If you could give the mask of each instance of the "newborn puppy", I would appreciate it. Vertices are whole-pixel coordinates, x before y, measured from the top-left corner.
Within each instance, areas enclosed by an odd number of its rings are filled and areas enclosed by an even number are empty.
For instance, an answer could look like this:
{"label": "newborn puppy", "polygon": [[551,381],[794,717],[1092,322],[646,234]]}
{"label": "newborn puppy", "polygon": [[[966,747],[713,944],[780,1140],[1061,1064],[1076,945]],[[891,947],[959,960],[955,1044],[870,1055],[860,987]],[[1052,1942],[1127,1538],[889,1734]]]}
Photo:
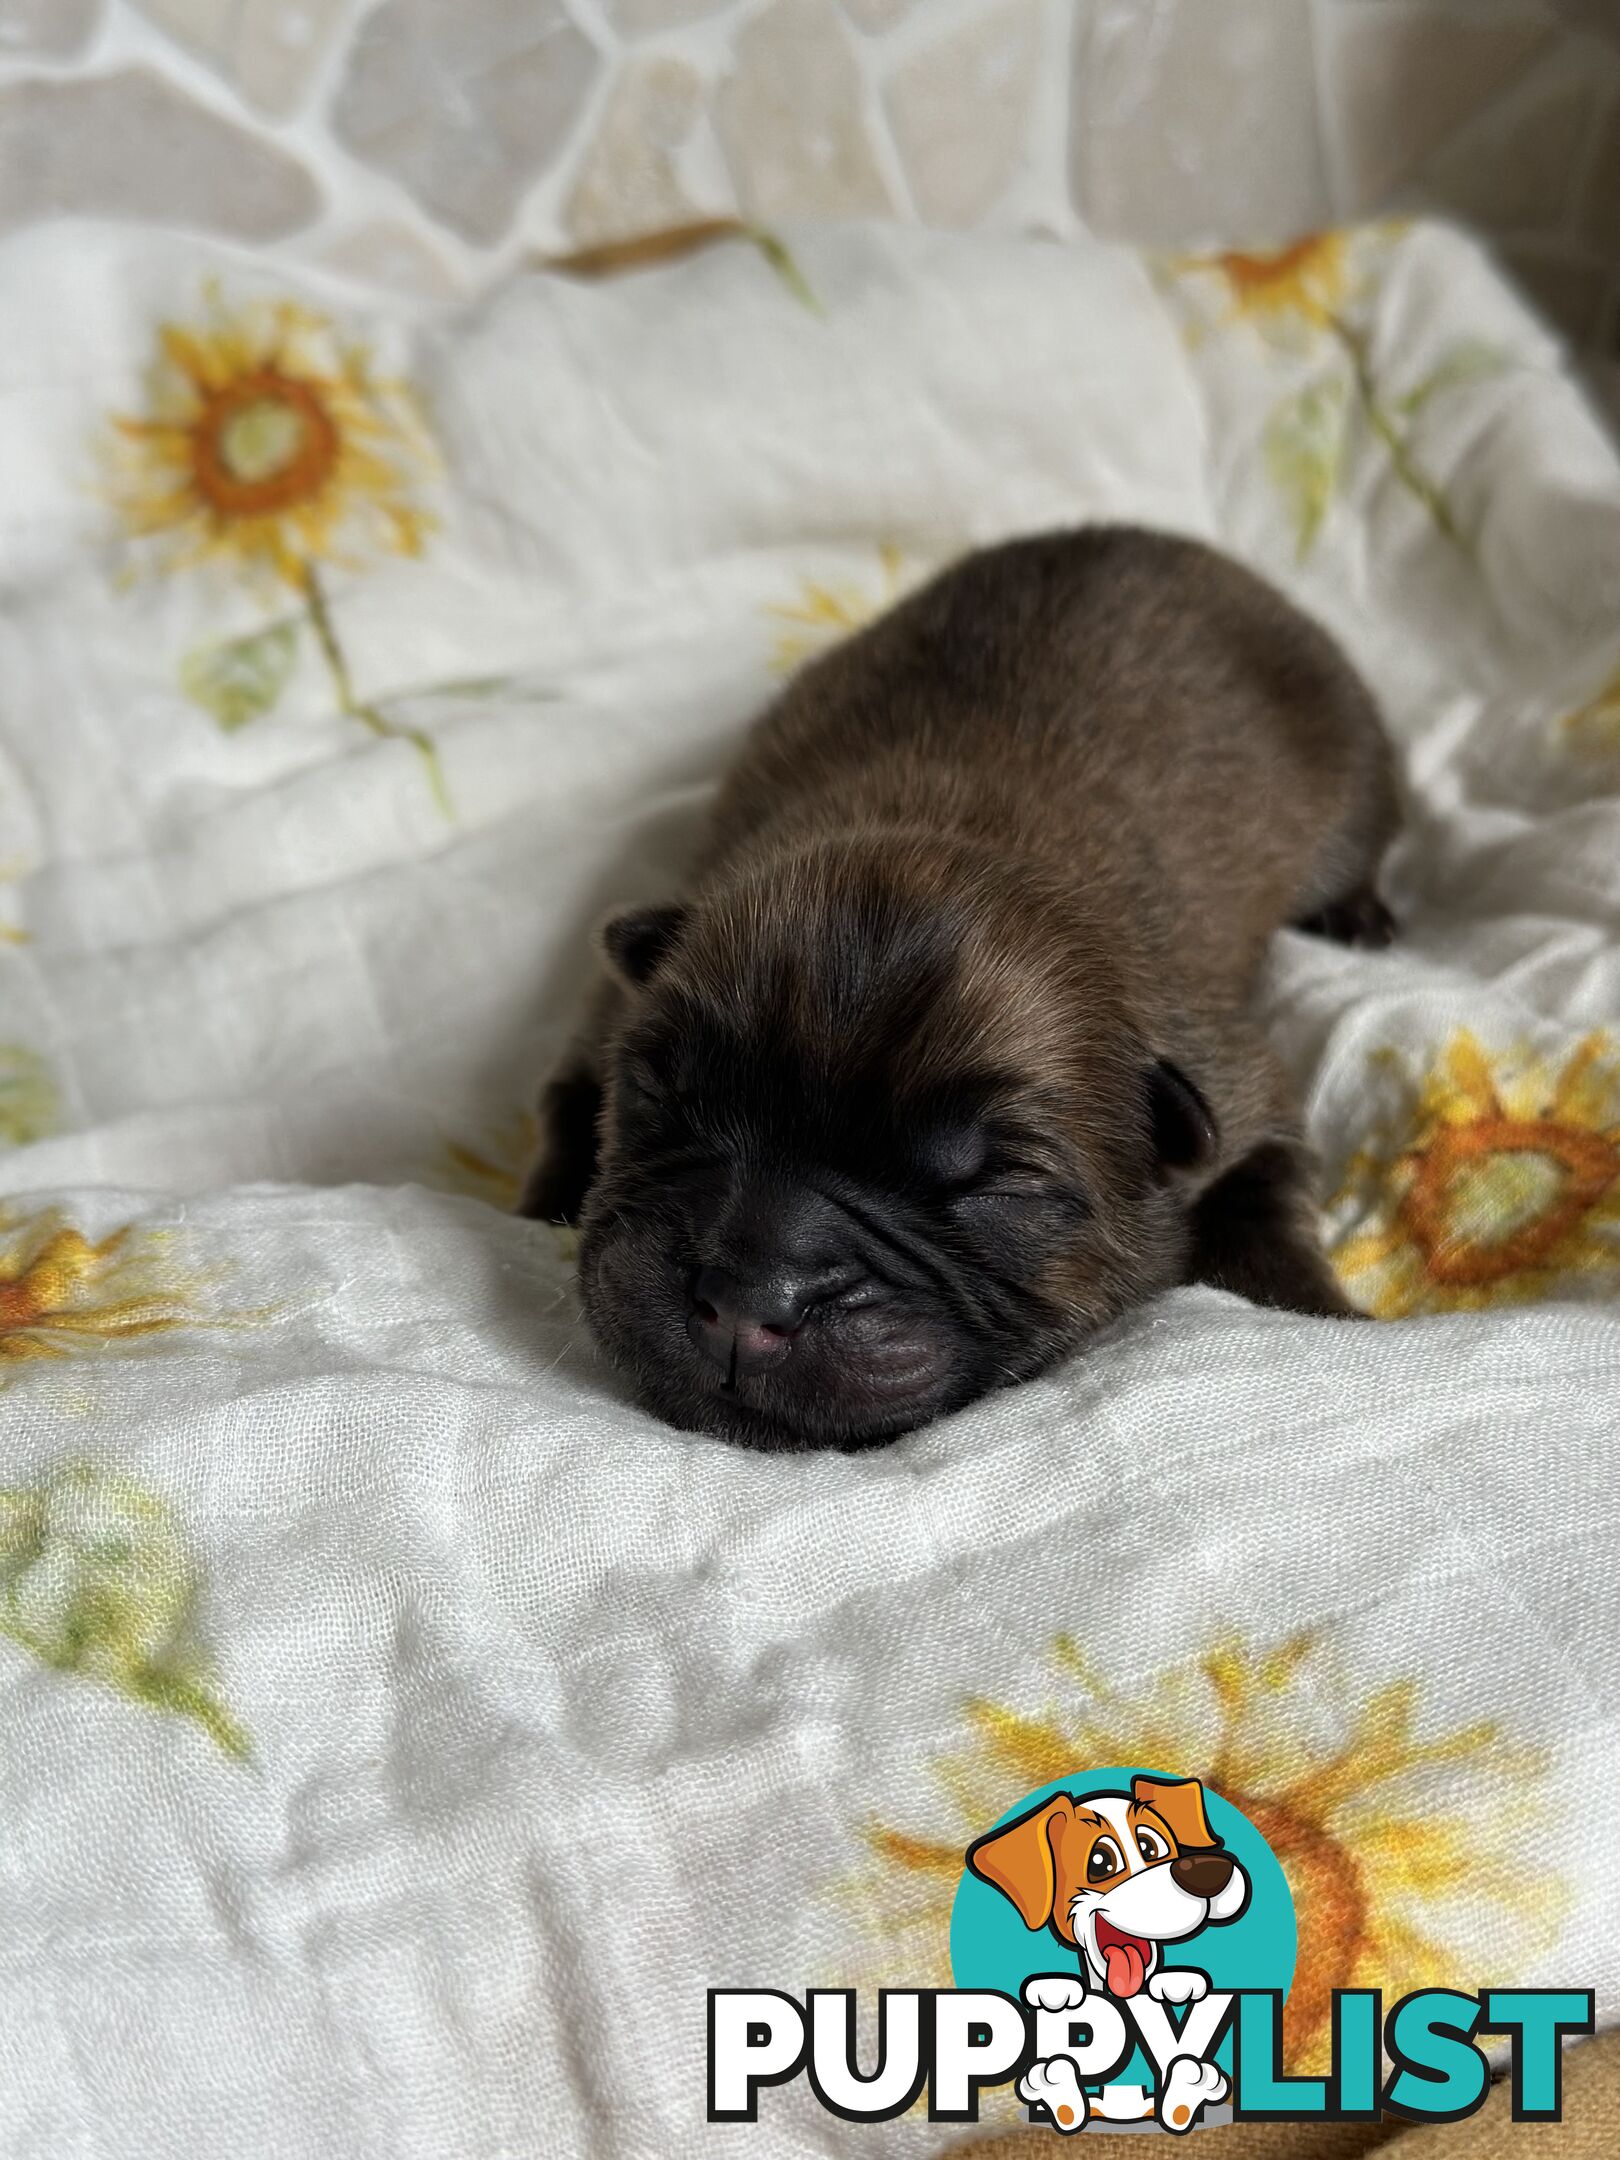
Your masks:
{"label": "newborn puppy", "polygon": [[522,1212],[581,1225],[580,1278],[587,1320],[648,1407],[674,1423],[761,1447],[866,1446],[1040,1371],[1142,1299],[1194,1279],[1302,1313],[1350,1313],[1319,1246],[1298,1120],[1250,1005],[1270,937],[1286,923],[1372,943],[1391,933],[1373,878],[1396,817],[1389,751],[1370,695],[1331,639],[1257,578],[1202,545],[1125,527],[1021,540],[974,555],[801,673],[758,723],[716,803],[710,842],[679,901],[617,915],[601,933],[608,978],[589,1027],[543,1095],[544,1140]]}

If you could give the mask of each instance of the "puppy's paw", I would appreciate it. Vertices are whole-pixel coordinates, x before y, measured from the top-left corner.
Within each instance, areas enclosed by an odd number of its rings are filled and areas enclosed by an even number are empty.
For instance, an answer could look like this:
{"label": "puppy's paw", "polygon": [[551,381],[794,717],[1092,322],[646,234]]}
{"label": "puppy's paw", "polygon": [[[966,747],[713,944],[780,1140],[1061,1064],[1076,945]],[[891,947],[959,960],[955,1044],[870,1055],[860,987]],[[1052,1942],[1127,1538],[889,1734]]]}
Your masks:
{"label": "puppy's paw", "polygon": [[1087,2098],[1081,2086],[1072,2060],[1065,2055],[1033,2063],[1017,2083],[1018,2096],[1031,2106],[1045,2109],[1056,2128],[1063,2134],[1071,2134],[1085,2127],[1089,2112]]}
{"label": "puppy's paw", "polygon": [[1164,1968],[1153,1975],[1147,1984],[1147,1994],[1160,2003],[1186,2004],[1202,2000],[1209,1991],[1209,1981],[1205,1974],[1193,1968]]}
{"label": "puppy's paw", "polygon": [[1084,1977],[1079,1975],[1047,1974],[1033,1976],[1025,1981],[1022,1990],[1023,2001],[1034,2008],[1054,2013],[1082,2008],[1088,1997]]}
{"label": "puppy's paw", "polygon": [[1201,2062],[1187,2055],[1174,2058],[1164,2079],[1158,2110],[1159,2120],[1165,2129],[1180,2134],[1193,2127],[1203,2107],[1217,2104],[1226,2097],[1229,2083],[1217,2065]]}

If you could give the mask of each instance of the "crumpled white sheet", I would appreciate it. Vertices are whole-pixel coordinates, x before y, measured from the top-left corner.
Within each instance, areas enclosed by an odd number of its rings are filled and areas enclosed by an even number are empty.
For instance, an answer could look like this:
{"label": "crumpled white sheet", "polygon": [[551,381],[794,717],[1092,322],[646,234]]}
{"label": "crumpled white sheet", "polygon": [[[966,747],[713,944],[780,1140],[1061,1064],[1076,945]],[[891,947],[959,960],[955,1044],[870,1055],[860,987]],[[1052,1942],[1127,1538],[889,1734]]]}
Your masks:
{"label": "crumpled white sheet", "polygon": [[[1416,1985],[1414,1942],[1455,1982],[1594,1986],[1604,2021],[1620,2006],[1620,1853],[1582,1826],[1620,1767],[1614,1447],[1620,1422],[1620,1088],[1611,1033],[1620,1019],[1620,467],[1549,341],[1467,241],[1423,226],[1361,233],[1289,265],[1147,266],[1120,252],[868,230],[786,235],[802,290],[745,242],[599,287],[528,278],[458,318],[411,316],[308,282],[295,297],[370,350],[369,371],[306,323],[288,370],[326,365],[371,425],[408,375],[441,467],[405,426],[372,436],[433,528],[410,558],[375,524],[306,532],[362,719],[346,717],[295,580],[234,561],[162,567],[175,533],[129,537],[130,486],[171,522],[199,402],[271,363],[241,323],[291,290],[279,269],[160,239],[62,227],[0,248],[0,580],[0,1194],[0,1798],[8,1919],[0,1945],[0,2119],[17,2154],[833,2154],[871,2146],[796,2088],[764,2096],[758,2131],[702,2123],[706,1987],[941,1984],[949,1853],[1046,1776],[1163,1747],[1274,1803],[1308,1946],[1325,1850],[1365,1895],[1357,1982]],[[734,734],[795,656],[973,542],[1084,517],[1128,517],[1218,537],[1290,587],[1341,634],[1385,700],[1413,795],[1391,882],[1408,930],[1386,956],[1281,940],[1271,988],[1278,1038],[1308,1101],[1346,1281],[1399,1324],[1336,1328],[1189,1290],[1141,1315],[1072,1367],[863,1459],[759,1460],[663,1429],[627,1405],[577,1327],[565,1254],[549,1232],[504,1218],[534,1079],[574,1015],[595,911],[668,886]],[[186,690],[228,636],[266,708],[227,728]],[[160,323],[202,325],[191,404],[148,374]],[[932,2151],[941,2133],[910,2121],[881,2132],[886,2152]]]}

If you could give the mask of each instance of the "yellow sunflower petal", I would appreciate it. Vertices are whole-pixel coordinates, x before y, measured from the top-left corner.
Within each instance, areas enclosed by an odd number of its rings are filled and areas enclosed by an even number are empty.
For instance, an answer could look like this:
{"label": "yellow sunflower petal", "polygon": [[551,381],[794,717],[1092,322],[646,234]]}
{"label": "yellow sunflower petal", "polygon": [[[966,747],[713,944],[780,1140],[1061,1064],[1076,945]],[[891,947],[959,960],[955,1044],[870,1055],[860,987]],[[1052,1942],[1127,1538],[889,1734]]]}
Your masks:
{"label": "yellow sunflower petal", "polygon": [[[1465,1114],[1477,1115],[1496,1108],[1498,1100],[1492,1068],[1478,1040],[1470,1030],[1462,1028],[1455,1035],[1444,1060],[1446,1072],[1453,1086],[1465,1100],[1460,1107]],[[1447,1113],[1459,1106],[1447,1103]]]}
{"label": "yellow sunflower petal", "polygon": [[1608,1114],[1616,1092],[1614,1073],[1603,1070],[1608,1038],[1596,1029],[1583,1038],[1567,1060],[1554,1086],[1546,1114],[1556,1121],[1592,1126]]}

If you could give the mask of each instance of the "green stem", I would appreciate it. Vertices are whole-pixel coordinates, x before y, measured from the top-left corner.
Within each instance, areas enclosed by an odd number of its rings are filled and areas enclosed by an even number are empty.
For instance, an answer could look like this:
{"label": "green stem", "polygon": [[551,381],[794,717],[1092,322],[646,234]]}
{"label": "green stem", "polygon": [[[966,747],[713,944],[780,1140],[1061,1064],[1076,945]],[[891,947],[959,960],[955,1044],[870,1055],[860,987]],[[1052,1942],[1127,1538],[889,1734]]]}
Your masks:
{"label": "green stem", "polygon": [[815,315],[824,316],[826,311],[786,245],[779,236],[766,227],[746,223],[742,228],[745,237],[750,240],[800,303]]}
{"label": "green stem", "polygon": [[340,709],[348,717],[360,722],[379,738],[401,740],[412,744],[424,761],[435,802],[447,820],[454,820],[454,810],[436,747],[430,735],[420,729],[401,726],[388,720],[375,705],[358,699],[318,571],[311,565],[304,567],[303,584],[311,624],[334,685]]}
{"label": "green stem", "polygon": [[1422,503],[1443,535],[1472,561],[1474,549],[1459,527],[1443,491],[1419,465],[1406,438],[1379,397],[1365,336],[1336,313],[1326,319],[1350,357],[1357,392],[1370,426],[1388,451],[1396,476],[1412,495]]}

